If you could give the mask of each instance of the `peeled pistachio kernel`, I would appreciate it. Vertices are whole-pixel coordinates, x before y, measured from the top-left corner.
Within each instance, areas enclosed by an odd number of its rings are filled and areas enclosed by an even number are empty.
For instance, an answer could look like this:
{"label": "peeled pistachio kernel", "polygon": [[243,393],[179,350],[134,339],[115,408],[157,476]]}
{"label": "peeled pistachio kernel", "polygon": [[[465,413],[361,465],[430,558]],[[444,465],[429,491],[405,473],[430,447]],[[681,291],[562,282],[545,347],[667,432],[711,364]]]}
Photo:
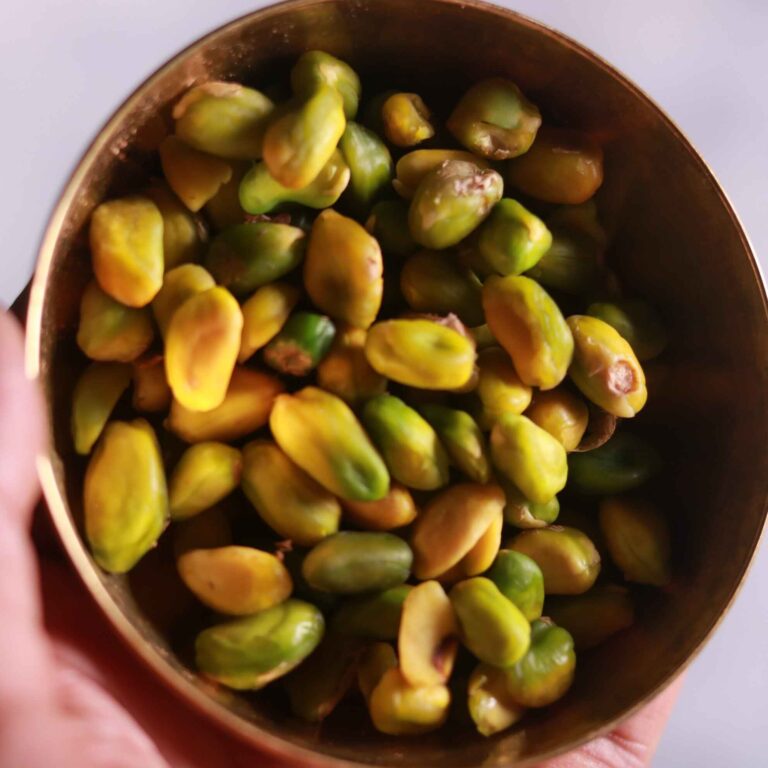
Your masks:
{"label": "peeled pistachio kernel", "polygon": [[485,281],[483,288],[483,305],[487,322],[494,336],[511,357],[519,377],[525,384],[547,390],[554,388],[564,379],[573,356],[574,342],[571,331],[557,305],[541,286],[532,279],[522,276],[512,276],[502,277],[492,276]]}
{"label": "peeled pistachio kernel", "polygon": [[208,440],[229,441],[243,437],[255,431],[267,423],[276,397],[285,390],[282,383],[275,377],[256,371],[235,367],[224,400],[217,408],[206,412],[194,411],[186,408],[177,401],[173,401],[166,426],[185,442],[194,443]]}
{"label": "peeled pistachio kernel", "polygon": [[504,493],[497,485],[457,484],[443,491],[430,502],[416,521],[411,541],[414,554],[414,574],[417,579],[423,580],[439,577],[462,560],[499,516],[504,504]]}
{"label": "peeled pistachio kernel", "polygon": [[359,659],[357,667],[357,682],[364,699],[368,704],[372,693],[387,671],[397,667],[397,658],[394,650],[389,643],[377,642],[371,644],[364,649]]}
{"label": "peeled pistachio kernel", "polygon": [[643,407],[647,399],[647,392],[644,372],[631,347],[614,328],[600,319],[582,315],[572,315],[567,321],[573,335],[575,346],[573,361],[569,371],[572,380],[585,396],[609,413],[622,418],[634,417]]}
{"label": "peeled pistachio kernel", "polygon": [[253,354],[271,341],[284,326],[300,297],[300,288],[286,283],[275,282],[262,286],[242,305],[243,325],[238,362],[242,363],[248,360]]}
{"label": "peeled pistachio kernel", "polygon": [[443,684],[416,687],[409,685],[398,668],[387,670],[372,692],[368,701],[370,714],[375,728],[381,732],[390,735],[413,735],[425,733],[440,728],[447,719],[451,698],[449,689]]}
{"label": "peeled pistachio kernel", "polygon": [[531,502],[512,482],[502,482],[506,497],[506,504],[504,510],[504,518],[507,523],[521,529],[542,528],[555,522],[561,509],[557,495],[553,497],[545,503]]}
{"label": "peeled pistachio kernel", "polygon": [[161,334],[165,338],[173,315],[176,311],[186,300],[192,296],[215,287],[216,283],[212,276],[201,266],[194,264],[184,264],[169,271],[165,275],[162,287],[152,303],[152,310]]}
{"label": "peeled pistachio kernel", "polygon": [[212,81],[191,88],[174,106],[175,134],[190,146],[203,152],[229,159],[255,159],[261,156],[263,136],[267,121],[274,107],[272,101],[259,91],[231,82]]}
{"label": "peeled pistachio kernel", "polygon": [[76,452],[81,455],[87,455],[100,436],[116,404],[131,382],[131,366],[119,363],[101,363],[97,362],[89,365],[79,378],[75,387],[72,400],[71,432]]}
{"label": "peeled pistachio kernel", "polygon": [[146,421],[139,419],[132,422],[115,421],[107,425],[99,442],[91,456],[85,476],[83,500],[86,536],[95,560],[104,570],[114,573],[126,573],[154,546],[167,523],[168,515],[168,500],[162,460],[155,433]]}
{"label": "peeled pistachio kernel", "polygon": [[286,680],[286,687],[292,712],[306,722],[319,723],[329,716],[348,692],[356,680],[358,658],[363,650],[363,643],[358,638],[340,637],[327,633],[318,647]]}
{"label": "peeled pistachio kernel", "polygon": [[473,163],[483,169],[490,167],[488,163],[470,152],[459,150],[433,149],[423,149],[409,152],[399,159],[396,166],[396,177],[392,182],[394,189],[404,198],[410,201],[422,179],[430,172],[438,168],[447,160],[459,160]]}
{"label": "peeled pistachio kernel", "polygon": [[557,440],[524,416],[508,413],[503,415],[496,421],[491,434],[491,453],[494,465],[518,487],[525,497],[536,503],[544,504],[564,488],[568,474],[568,465],[565,450]]}
{"label": "peeled pistachio kernel", "polygon": [[89,359],[105,362],[131,362],[140,356],[151,344],[154,334],[150,315],[147,308],[132,308],[119,303],[106,294],[94,280],[87,285],[81,298],[79,324],[77,332],[77,344]]}
{"label": "peeled pistachio kernel", "polygon": [[497,420],[505,413],[521,414],[528,408],[532,397],[532,388],[521,381],[508,354],[497,345],[481,351],[478,355],[477,362],[479,377],[475,392],[480,400],[480,425],[486,429],[491,429]]}
{"label": "peeled pistachio kernel", "polygon": [[315,209],[321,209],[334,205],[348,185],[351,177],[350,169],[339,150],[335,150],[315,178],[302,188],[297,189],[284,186],[270,175],[267,165],[263,162],[255,164],[243,177],[239,187],[239,203],[246,212],[256,215],[268,213],[282,203],[295,203]]}
{"label": "peeled pistachio kernel", "polygon": [[634,605],[629,591],[625,588],[613,585],[607,585],[602,587],[596,586],[584,595],[547,599],[547,614],[560,626],[564,627],[572,636],[577,650],[584,650],[597,646],[614,634],[631,626],[634,622]]}
{"label": "peeled pistachio kernel", "polygon": [[386,388],[386,379],[373,369],[365,356],[366,330],[343,324],[337,331],[330,349],[317,367],[317,380],[320,387],[336,395],[351,405],[383,393]]}
{"label": "peeled pistachio kernel", "polygon": [[525,412],[526,416],[538,426],[547,431],[561,443],[567,452],[575,450],[581,442],[589,423],[589,411],[585,403],[577,396],[562,387],[556,389],[537,393],[532,402]]}
{"label": "peeled pistachio kernel", "polygon": [[475,324],[482,322],[484,316],[481,301],[481,283],[471,272],[453,261],[444,254],[431,251],[420,251],[406,261],[400,274],[400,289],[410,308],[416,311],[440,314],[455,313],[464,323]]}
{"label": "peeled pistachio kernel", "polygon": [[162,285],[164,268],[163,245],[163,217],[154,202],[146,197],[132,196],[102,203],[93,212],[90,224],[89,235],[93,270],[100,287],[115,300],[127,306],[142,307],[150,303]]}
{"label": "peeled pistachio kernel", "polygon": [[655,448],[644,440],[630,433],[618,432],[606,443],[598,448],[582,453],[574,453],[569,456],[569,475],[571,482],[569,487],[579,492],[589,494],[617,494],[639,487],[660,469],[661,459]]}
{"label": "peeled pistachio kernel", "polygon": [[398,637],[398,652],[401,674],[411,686],[430,686],[447,682],[451,674],[457,650],[458,626],[451,602],[438,581],[425,581],[410,590],[403,605]]}
{"label": "peeled pistachio kernel", "polygon": [[378,135],[364,126],[354,122],[349,122],[339,143],[339,147],[351,172],[350,182],[346,190],[343,202],[355,213],[359,215],[367,214],[373,202],[389,185],[393,171],[393,162],[389,151]]}
{"label": "peeled pistachio kernel", "polygon": [[308,584],[316,590],[341,594],[354,594],[384,590],[402,583],[409,577],[413,556],[409,545],[397,536],[387,533],[355,532],[346,531],[331,535],[315,545],[306,557],[302,565],[302,573]]}
{"label": "peeled pistachio kernel", "polygon": [[518,608],[529,622],[539,618],[542,614],[545,595],[543,574],[534,560],[520,552],[504,549],[499,552],[493,565],[486,575],[498,588],[504,596]]}
{"label": "peeled pistachio kernel", "polygon": [[398,635],[404,601],[413,589],[411,585],[401,584],[380,592],[344,601],[333,615],[330,625],[332,630],[337,633],[381,640],[395,640]]}
{"label": "peeled pistachio kernel", "polygon": [[205,265],[219,285],[226,287],[238,296],[249,294],[258,288],[283,276],[296,267],[302,261],[306,244],[306,234],[299,228],[284,224],[266,221],[240,224],[224,230],[212,241],[205,260]]}
{"label": "peeled pistachio kernel", "polygon": [[537,563],[543,574],[545,593],[563,595],[581,594],[592,587],[600,571],[600,555],[591,540],[579,530],[561,526],[551,526],[543,529],[522,531],[509,543],[508,548],[526,555]]}
{"label": "peeled pistachio kernel", "polygon": [[219,548],[192,550],[182,555],[177,563],[180,576],[189,589],[207,606],[221,613],[232,615],[248,615],[271,608],[287,599],[292,591],[292,580],[285,567],[276,556],[250,547],[238,546],[228,546]]}
{"label": "peeled pistachio kernel", "polygon": [[158,181],[151,184],[144,194],[153,201],[161,214],[163,222],[163,264],[166,272],[181,264],[198,261],[200,257],[206,232],[202,222],[184,206],[166,184]]}
{"label": "peeled pistachio kernel", "polygon": [[301,189],[312,183],[332,156],[344,131],[346,123],[343,107],[343,99],[335,88],[321,83],[304,97],[297,98],[278,110],[266,131],[263,144],[263,157],[270,174],[279,184],[292,189]]}
{"label": "peeled pistachio kernel", "polygon": [[511,161],[508,165],[506,178],[509,184],[530,196],[550,203],[569,204],[580,204],[592,197],[603,182],[603,152],[599,145],[585,134],[565,129],[544,126],[539,132],[535,141],[526,154]]}
{"label": "peeled pistachio kernel", "polygon": [[238,355],[243,321],[241,310],[236,300],[225,288],[216,287],[189,297],[173,315],[166,334],[165,364],[167,379],[176,401],[189,410],[198,411],[210,411],[221,405],[225,398]]}
{"label": "peeled pistachio kernel", "polygon": [[426,404],[417,408],[421,414],[434,429],[454,465],[474,482],[485,483],[489,481],[491,474],[491,469],[488,451],[483,435],[474,419],[466,412],[435,404]]}
{"label": "peeled pistachio kernel", "polygon": [[291,71],[291,86],[295,94],[302,96],[309,96],[321,85],[331,86],[342,96],[344,113],[348,121],[354,119],[357,112],[361,90],[361,84],[359,78],[355,72],[349,65],[337,58],[323,51],[315,50],[303,53],[299,58]]}
{"label": "peeled pistachio kernel", "polygon": [[664,586],[670,582],[670,533],[667,521],[655,506],[643,500],[624,497],[611,497],[603,500],[600,505],[599,514],[600,526],[611,558],[628,581],[657,586]]}
{"label": "peeled pistachio kernel", "polygon": [[242,458],[239,449],[217,442],[202,442],[189,447],[176,465],[169,479],[169,498],[171,519],[178,520],[193,516],[213,506],[227,496],[239,485],[242,468]]}
{"label": "peeled pistachio kernel", "polygon": [[418,511],[412,496],[406,487],[397,483],[391,483],[389,493],[381,500],[368,502],[343,500],[342,505],[346,517],[357,526],[366,530],[379,531],[386,531],[402,527],[411,523],[416,518]]}
{"label": "peeled pistachio kernel", "polygon": [[531,626],[531,641],[530,648],[524,657],[505,671],[507,692],[521,706],[533,708],[548,706],[563,697],[573,683],[576,661],[572,637],[564,628],[555,626],[547,620],[535,620]]}
{"label": "peeled pistachio kernel", "polygon": [[552,235],[543,222],[514,199],[504,198],[498,202],[487,219],[480,227],[477,244],[478,249],[485,262],[494,270],[502,275],[518,275],[531,269],[548,251],[552,243]]}
{"label": "peeled pistachio kernel", "polygon": [[496,160],[513,158],[528,151],[534,141],[542,121],[538,108],[527,99],[512,81],[501,78],[491,78],[476,83],[464,94],[448,120],[447,127],[460,143],[476,154]]}
{"label": "peeled pistachio kernel", "polygon": [[322,212],[314,222],[308,244],[303,276],[306,290],[315,305],[335,319],[345,322],[355,327],[366,328],[373,323],[381,305],[383,289],[383,262],[380,248],[375,239],[357,222],[328,209]]}
{"label": "peeled pistachio kernel", "polygon": [[507,693],[505,670],[481,662],[471,674],[468,685],[468,707],[470,715],[480,734],[487,737],[506,729],[520,720],[525,713],[525,708],[516,703]]}
{"label": "peeled pistachio kernel", "polygon": [[433,490],[445,485],[449,480],[448,457],[437,435],[428,422],[398,398],[385,393],[368,401],[362,412],[362,421],[368,433],[381,453],[392,476],[406,486],[420,490]]}
{"label": "peeled pistachio kernel", "polygon": [[293,463],[274,442],[264,440],[256,440],[246,445],[243,450],[242,488],[245,494],[263,521],[278,534],[300,546],[311,546],[338,531],[341,511],[338,500]]}
{"label": "peeled pistachio kernel", "polygon": [[592,293],[599,285],[603,274],[600,262],[603,246],[590,235],[572,227],[550,225],[552,237],[552,242],[549,248],[532,268],[528,270],[527,275],[544,286],[571,295],[581,296]]}
{"label": "peeled pistachio kernel", "polygon": [[[458,569],[461,579],[479,575],[487,571],[493,563],[500,549],[502,532],[504,523],[504,516],[500,513],[495,515],[487,529],[480,537],[475,544],[459,562],[454,568]],[[440,579],[446,579],[446,575],[442,575]]]}
{"label": "peeled pistachio kernel", "polygon": [[530,627],[528,621],[518,608],[503,595],[492,581],[483,577],[475,577],[458,583],[451,589],[450,598],[460,626],[462,642],[480,660],[498,667],[507,667],[521,659],[528,650],[530,641]]}
{"label": "peeled pistachio kernel", "polygon": [[327,316],[309,312],[295,312],[288,320],[280,331],[269,343],[264,350],[263,357],[265,363],[279,372],[295,376],[306,376],[322,359],[329,349],[336,332],[334,324]]}
{"label": "peeled pistachio kernel", "polygon": [[375,237],[385,255],[401,257],[408,256],[416,251],[418,246],[411,236],[408,224],[408,207],[400,200],[384,200],[375,204],[366,223],[366,230]]}
{"label": "peeled pistachio kernel", "polygon": [[400,319],[378,322],[370,328],[366,342],[365,354],[373,369],[389,379],[414,387],[433,390],[455,389],[464,386],[472,377],[475,360],[475,351],[473,342],[455,330],[430,320],[420,319]]}
{"label": "peeled pistachio kernel", "polygon": [[324,632],[324,622],[322,614],[314,605],[295,599],[290,599],[253,615],[208,628],[198,635],[195,643],[196,665],[205,676],[236,690],[258,690],[298,666],[319,644]]}
{"label": "peeled pistachio kernel", "polygon": [[381,107],[381,117],[384,133],[388,141],[399,147],[411,147],[434,136],[435,130],[430,121],[431,114],[421,97],[414,93],[394,93],[385,100]]}
{"label": "peeled pistachio kernel", "polygon": [[659,315],[651,305],[639,300],[631,300],[625,299],[612,302],[600,302],[591,304],[587,310],[587,315],[599,318],[613,327],[630,345],[640,362],[656,358],[667,345],[667,335]]}
{"label": "peeled pistachio kernel", "polygon": [[290,458],[328,490],[344,499],[356,501],[373,501],[383,498],[389,490],[389,476],[386,466],[350,408],[339,398],[315,387],[307,387],[291,395],[282,395],[277,398],[270,417],[270,426],[275,440]]}
{"label": "peeled pistachio kernel", "polygon": [[413,239],[423,247],[437,250],[444,249],[457,244],[473,231],[490,213],[493,207],[502,198],[503,182],[501,176],[493,169],[484,169],[475,163],[458,160],[446,160],[439,167],[425,175],[415,192],[409,210],[409,227]]}
{"label": "peeled pistachio kernel", "polygon": [[226,162],[191,147],[175,136],[167,136],[159,147],[160,159],[164,175],[170,187],[189,210],[197,212],[216,195],[222,185],[226,184],[232,176],[232,166]]}

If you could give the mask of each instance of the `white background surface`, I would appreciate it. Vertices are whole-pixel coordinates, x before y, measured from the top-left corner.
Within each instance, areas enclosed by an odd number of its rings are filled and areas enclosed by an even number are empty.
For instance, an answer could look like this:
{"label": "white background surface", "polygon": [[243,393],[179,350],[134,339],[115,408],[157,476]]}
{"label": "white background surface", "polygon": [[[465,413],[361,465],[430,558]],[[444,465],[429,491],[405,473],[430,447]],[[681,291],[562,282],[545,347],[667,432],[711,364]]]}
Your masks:
{"label": "white background surface", "polygon": [[[213,27],[267,3],[242,0],[90,0],[27,0],[22,3],[6,0],[0,6],[0,299],[9,304],[28,280],[42,228],[61,185],[92,135],[124,97],[166,58]],[[768,266],[768,150],[768,0],[646,0],[642,2],[599,0],[503,0],[499,4],[515,8],[576,38],[609,60],[643,88],[677,121],[713,168],[741,216],[765,270]],[[654,764],[658,768],[764,768],[768,761],[768,549],[764,547],[738,600],[717,633],[692,668]]]}

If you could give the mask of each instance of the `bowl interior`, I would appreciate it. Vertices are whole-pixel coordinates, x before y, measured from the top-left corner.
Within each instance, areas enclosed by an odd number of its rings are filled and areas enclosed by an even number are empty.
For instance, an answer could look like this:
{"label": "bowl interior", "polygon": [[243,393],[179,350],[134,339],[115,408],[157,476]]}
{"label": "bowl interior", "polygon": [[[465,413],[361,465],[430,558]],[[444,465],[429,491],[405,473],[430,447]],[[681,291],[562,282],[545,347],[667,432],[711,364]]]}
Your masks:
{"label": "bowl interior", "polygon": [[[291,744],[331,757],[365,764],[415,766],[526,765],[596,733],[655,693],[690,658],[716,624],[743,577],[763,525],[768,473],[766,379],[768,336],[765,299],[753,257],[731,209],[709,172],[680,134],[646,97],[604,63],[567,39],[509,12],[476,3],[439,0],[299,0],[261,11],[217,31],[175,58],[136,92],[100,134],[67,187],[46,236],[31,303],[29,355],[49,398],[54,448],[44,479],[46,497],[71,555],[100,603],[145,657],[184,696],[254,742],[300,759]],[[648,369],[650,401],[641,423],[663,447],[667,470],[654,491],[672,517],[675,531],[675,575],[670,588],[642,596],[638,624],[595,651],[580,656],[577,683],[562,702],[505,734],[484,740],[463,723],[417,740],[378,736],[362,719],[347,711],[316,728],[287,717],[279,701],[209,690],[188,671],[183,622],[169,622],[179,593],[156,590],[158,571],[174,574],[162,546],[131,579],[104,575],[92,563],[75,532],[81,525],[80,489],[84,463],[73,455],[68,432],[68,411],[73,383],[84,363],[73,342],[80,291],[89,277],[86,223],[93,208],[102,198],[133,190],[156,169],[153,151],[166,129],[170,105],[191,83],[227,78],[259,87],[280,80],[300,51],[321,48],[348,60],[361,73],[369,97],[378,85],[430,94],[439,119],[470,83],[494,74],[515,80],[550,121],[584,129],[601,139],[606,155],[606,182],[599,194],[599,209],[612,238],[609,260],[633,295],[650,298],[661,310],[672,338],[668,352]]]}

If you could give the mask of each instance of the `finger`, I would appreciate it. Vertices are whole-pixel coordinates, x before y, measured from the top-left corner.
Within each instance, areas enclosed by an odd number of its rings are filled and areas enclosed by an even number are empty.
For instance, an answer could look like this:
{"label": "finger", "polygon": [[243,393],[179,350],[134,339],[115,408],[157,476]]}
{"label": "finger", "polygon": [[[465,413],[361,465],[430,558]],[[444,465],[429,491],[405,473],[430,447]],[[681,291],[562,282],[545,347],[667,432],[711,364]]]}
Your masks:
{"label": "finger", "polygon": [[536,768],[643,768],[649,766],[683,683],[682,675],[671,684],[650,704],[624,722],[608,735],[599,738],[570,753],[541,764]]}
{"label": "finger", "polygon": [[0,657],[5,661],[0,679],[0,729],[3,765],[43,765],[54,754],[61,754],[60,765],[69,766],[68,739],[58,718],[54,698],[46,681],[51,679],[52,665],[42,623],[38,571],[29,531],[31,512],[37,493],[35,458],[43,443],[43,409],[40,394],[24,373],[22,334],[16,321],[0,311],[0,560],[5,578],[0,579]]}

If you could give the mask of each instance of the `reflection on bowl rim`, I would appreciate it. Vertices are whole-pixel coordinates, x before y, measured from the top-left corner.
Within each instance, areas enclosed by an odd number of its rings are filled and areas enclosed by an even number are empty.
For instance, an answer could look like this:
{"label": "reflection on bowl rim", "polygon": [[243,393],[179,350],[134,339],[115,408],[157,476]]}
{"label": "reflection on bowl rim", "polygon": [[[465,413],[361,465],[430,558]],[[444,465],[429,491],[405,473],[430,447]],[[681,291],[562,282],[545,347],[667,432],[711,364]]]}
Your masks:
{"label": "reflection on bowl rim", "polygon": [[[87,588],[122,639],[133,651],[169,688],[197,710],[225,729],[261,750],[283,759],[319,768],[347,768],[359,764],[303,748],[276,736],[232,712],[208,696],[204,691],[175,671],[155,648],[150,646],[124,614],[102,582],[69,515],[67,503],[57,486],[51,453],[45,452],[37,457],[37,469],[45,500],[55,527],[67,553]],[[149,89],[182,59],[208,44],[213,38],[249,24],[251,20],[336,0],[285,0],[239,17],[208,32],[160,66],[133,91],[103,125],[81,157],[59,196],[41,242],[30,295],[26,324],[26,372],[33,380],[39,377],[44,297],[56,243],[65,220],[65,215],[91,163],[104,149],[109,135],[132,111],[144,92]],[[471,8],[512,20],[575,51],[606,72],[657,114],[712,183],[740,238],[761,293],[764,310],[768,313],[764,279],[752,246],[736,213],[714,174],[681,130],[653,100],[617,69],[595,53],[566,35],[514,11],[477,0],[431,0],[444,4]],[[648,703],[693,661],[723,619],[749,574],[762,533],[758,531],[750,547],[750,557],[743,576],[729,597],[725,607],[681,666],[673,670],[660,685],[619,716],[585,734],[576,744],[566,745],[537,757],[537,761],[547,759],[604,734]],[[258,731],[258,742],[254,738],[254,731]]]}

